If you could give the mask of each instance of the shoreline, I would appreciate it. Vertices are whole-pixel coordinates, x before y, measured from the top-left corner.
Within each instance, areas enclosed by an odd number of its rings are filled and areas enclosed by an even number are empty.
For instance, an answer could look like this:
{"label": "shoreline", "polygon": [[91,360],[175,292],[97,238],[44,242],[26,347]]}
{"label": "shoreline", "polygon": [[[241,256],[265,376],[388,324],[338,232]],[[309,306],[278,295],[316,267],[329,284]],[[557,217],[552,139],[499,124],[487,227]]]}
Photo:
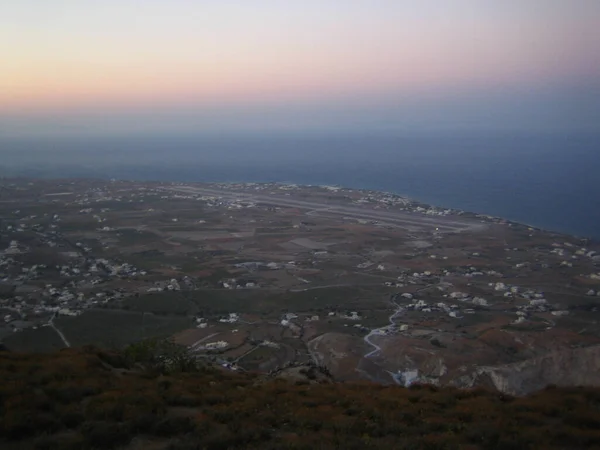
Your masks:
{"label": "shoreline", "polygon": [[121,177],[117,178],[109,176],[80,176],[58,177],[50,175],[42,176],[5,176],[0,174],[0,181],[23,180],[53,180],[66,182],[73,181],[113,181],[135,183],[146,183],[173,186],[214,186],[218,187],[229,186],[268,186],[304,188],[333,189],[341,191],[357,192],[374,195],[385,195],[402,199],[414,205],[418,205],[424,208],[431,208],[451,211],[452,215],[465,216],[496,223],[529,228],[534,231],[572,238],[589,243],[595,243],[600,242],[600,238],[596,238],[592,236],[585,236],[574,233],[550,229],[540,225],[524,222],[507,217],[484,213],[453,207],[448,207],[435,203],[429,203],[412,196],[388,190],[379,190],[370,188],[352,187],[347,185],[299,183],[280,181],[242,181],[238,180],[216,181],[177,181],[158,178],[150,179],[145,179]]}

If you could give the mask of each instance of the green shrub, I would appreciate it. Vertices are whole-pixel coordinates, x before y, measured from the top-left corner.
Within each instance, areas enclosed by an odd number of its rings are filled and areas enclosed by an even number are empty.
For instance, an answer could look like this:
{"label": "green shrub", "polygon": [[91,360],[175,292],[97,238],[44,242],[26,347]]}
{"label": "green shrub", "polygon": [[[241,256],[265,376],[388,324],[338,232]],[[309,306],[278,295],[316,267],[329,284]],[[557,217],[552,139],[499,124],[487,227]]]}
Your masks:
{"label": "green shrub", "polygon": [[136,433],[151,434],[155,431],[155,428],[161,419],[160,416],[147,412],[136,415],[130,421],[130,425],[132,432]]}
{"label": "green shrub", "polygon": [[132,440],[132,435],[128,426],[125,424],[99,421],[101,422],[86,422],[83,426],[81,431],[86,440],[86,443],[93,448],[108,448],[112,449],[121,445],[127,444]]}
{"label": "green shrub", "polygon": [[61,421],[63,425],[67,428],[76,428],[84,422],[85,418],[81,412],[72,410],[68,410],[61,415]]}
{"label": "green shrub", "polygon": [[159,421],[156,425],[154,429],[154,434],[160,436],[172,436],[189,433],[195,429],[195,425],[191,419],[187,417],[168,417]]}

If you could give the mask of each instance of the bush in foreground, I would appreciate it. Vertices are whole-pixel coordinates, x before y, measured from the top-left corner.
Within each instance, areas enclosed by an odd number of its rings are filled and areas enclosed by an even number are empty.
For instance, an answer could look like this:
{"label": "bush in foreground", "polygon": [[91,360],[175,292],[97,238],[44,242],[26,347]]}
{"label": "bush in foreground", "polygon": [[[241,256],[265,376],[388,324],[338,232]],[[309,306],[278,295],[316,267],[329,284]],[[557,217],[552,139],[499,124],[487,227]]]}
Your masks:
{"label": "bush in foreground", "polygon": [[126,448],[134,440],[148,440],[166,449],[328,449],[332,448],[355,449],[387,448],[410,449],[495,449],[558,448],[580,449],[600,447],[600,389],[552,387],[527,397],[517,398],[481,389],[463,390],[420,385],[409,388],[360,383],[297,384],[281,380],[265,380],[256,375],[238,374],[183,365],[174,370],[156,370],[154,353],[160,345],[137,348],[124,354],[110,353],[91,348],[63,350],[54,354],[31,355],[0,352],[0,448],[53,448]]}

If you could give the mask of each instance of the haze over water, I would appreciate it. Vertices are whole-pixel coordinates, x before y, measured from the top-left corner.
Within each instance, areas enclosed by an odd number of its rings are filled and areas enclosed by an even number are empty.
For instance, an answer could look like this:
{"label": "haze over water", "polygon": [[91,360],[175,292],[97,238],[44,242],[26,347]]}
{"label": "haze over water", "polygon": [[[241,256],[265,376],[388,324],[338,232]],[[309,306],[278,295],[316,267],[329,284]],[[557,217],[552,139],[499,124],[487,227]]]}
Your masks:
{"label": "haze over water", "polygon": [[3,173],[48,176],[89,176],[198,181],[271,181],[341,185],[394,191],[430,203],[492,214],[555,230],[600,238],[600,191],[596,180],[600,162],[600,2],[593,0],[420,0],[354,0],[221,2],[215,1],[57,0],[53,2],[22,0],[2,6],[0,17],[0,169]]}
{"label": "haze over water", "polygon": [[600,239],[600,185],[597,181],[600,164],[600,135],[581,134],[569,135],[508,135],[504,134],[395,136],[339,134],[314,136],[273,135],[267,136],[200,137],[184,136],[155,138],[37,139],[0,140],[6,156],[0,166],[5,173],[35,176],[78,176],[175,181],[222,181],[285,182],[303,184],[330,184],[395,192],[427,203],[499,216],[553,230]]}

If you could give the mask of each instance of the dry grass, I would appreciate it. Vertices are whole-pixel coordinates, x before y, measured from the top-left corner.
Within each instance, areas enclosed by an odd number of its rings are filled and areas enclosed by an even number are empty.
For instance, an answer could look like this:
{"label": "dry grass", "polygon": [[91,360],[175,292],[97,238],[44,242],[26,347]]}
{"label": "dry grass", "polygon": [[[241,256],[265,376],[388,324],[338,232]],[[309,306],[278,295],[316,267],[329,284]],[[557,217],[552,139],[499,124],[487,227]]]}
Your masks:
{"label": "dry grass", "polygon": [[197,372],[166,375],[130,367],[124,356],[91,348],[80,350],[70,349],[43,355],[0,352],[0,447],[5,448],[134,448],[137,442],[152,443],[152,448],[179,449],[205,448],[216,449],[255,448],[266,449],[393,448],[420,449],[489,448],[493,449],[556,448],[582,449],[600,446],[600,388],[550,388],[525,398],[516,398],[481,389],[471,390],[417,386],[408,389],[363,383],[310,384],[307,380],[294,383],[281,380],[265,380],[256,375],[236,375],[209,368]]}

